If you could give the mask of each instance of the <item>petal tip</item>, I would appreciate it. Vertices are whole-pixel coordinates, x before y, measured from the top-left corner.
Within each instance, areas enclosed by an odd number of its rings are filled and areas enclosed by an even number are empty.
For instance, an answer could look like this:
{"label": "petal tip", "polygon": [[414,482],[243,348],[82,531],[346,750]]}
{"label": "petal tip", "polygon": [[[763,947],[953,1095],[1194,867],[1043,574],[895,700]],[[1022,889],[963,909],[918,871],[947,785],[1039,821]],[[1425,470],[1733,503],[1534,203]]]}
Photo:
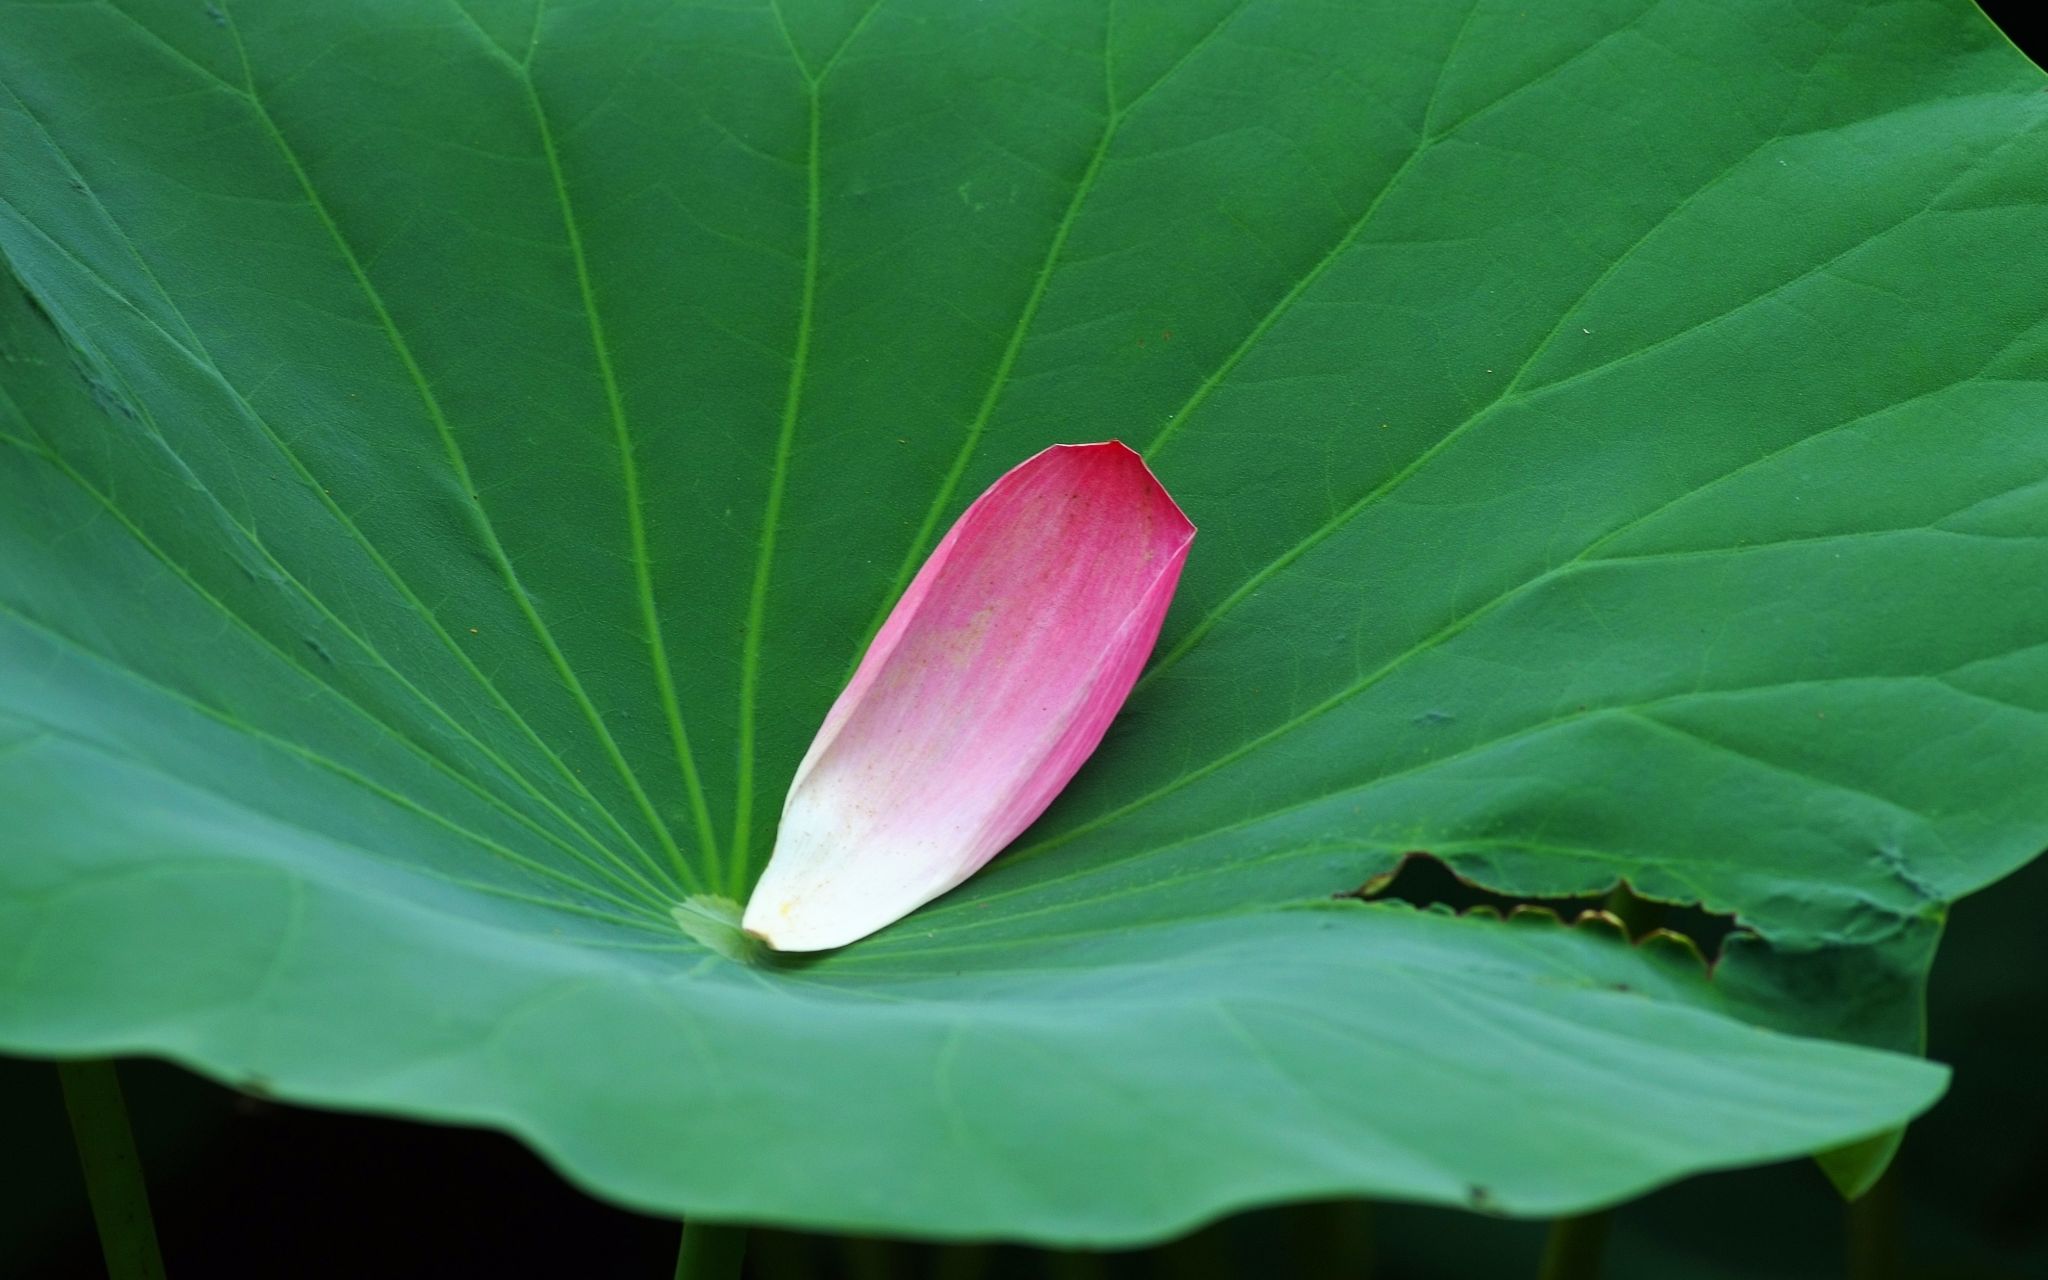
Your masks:
{"label": "petal tip", "polygon": [[[1065,443],[1055,444],[1042,451],[1040,456],[1057,453],[1077,453],[1100,458],[1104,464],[1126,466],[1134,464],[1154,499],[1162,503],[1184,529],[1183,544],[1190,542],[1198,530],[1179,503],[1167,489],[1143,454],[1120,439],[1113,438],[1105,441]],[[1020,472],[1030,465],[1030,460],[1015,469]]]}

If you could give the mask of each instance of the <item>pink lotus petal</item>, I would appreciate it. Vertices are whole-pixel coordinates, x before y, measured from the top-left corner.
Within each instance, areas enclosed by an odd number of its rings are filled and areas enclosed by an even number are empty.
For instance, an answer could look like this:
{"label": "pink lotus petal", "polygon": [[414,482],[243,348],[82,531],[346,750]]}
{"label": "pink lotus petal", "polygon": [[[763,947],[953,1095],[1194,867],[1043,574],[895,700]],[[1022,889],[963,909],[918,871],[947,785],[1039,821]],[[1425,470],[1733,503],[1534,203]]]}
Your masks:
{"label": "pink lotus petal", "polygon": [[1034,822],[1093,751],[1125,700],[1154,644],[1195,531],[1137,454],[1119,442],[1053,446],[1012,469],[971,505],[932,553],[879,632],[796,772],[784,807],[774,853],[743,914],[743,928],[780,951],[812,951],[841,946],[873,933],[963,882]]}

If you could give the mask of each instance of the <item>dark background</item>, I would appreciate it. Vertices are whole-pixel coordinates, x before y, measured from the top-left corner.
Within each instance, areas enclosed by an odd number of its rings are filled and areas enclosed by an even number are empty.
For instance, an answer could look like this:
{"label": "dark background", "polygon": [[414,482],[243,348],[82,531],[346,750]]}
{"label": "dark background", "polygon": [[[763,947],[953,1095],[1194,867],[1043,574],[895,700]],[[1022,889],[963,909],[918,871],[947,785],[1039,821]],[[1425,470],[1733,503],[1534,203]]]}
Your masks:
{"label": "dark background", "polygon": [[[676,1224],[613,1208],[578,1193],[523,1147],[501,1135],[287,1107],[238,1093],[161,1063],[129,1062],[122,1069],[167,1267],[173,1277],[652,1277],[673,1274]],[[1956,1071],[1949,1095],[1909,1133],[1892,1176],[1858,1211],[1874,1221],[1864,1224],[1897,1280],[2048,1280],[2048,930],[2048,857],[1955,909],[1930,991],[1930,1055]],[[1105,1254],[1053,1253],[1017,1248],[944,1248],[761,1231],[751,1239],[749,1274],[755,1277],[1187,1277],[1533,1277],[1546,1225],[1395,1205],[1302,1205],[1241,1215],[1160,1249]],[[1614,1216],[1605,1273],[1613,1278],[1780,1278],[1842,1275],[1852,1216],[1811,1161],[1695,1178],[1622,1207]],[[0,1058],[0,1277],[97,1280],[104,1272],[52,1067]],[[2004,0],[1983,6],[2037,62],[2048,62],[2048,0]]]}

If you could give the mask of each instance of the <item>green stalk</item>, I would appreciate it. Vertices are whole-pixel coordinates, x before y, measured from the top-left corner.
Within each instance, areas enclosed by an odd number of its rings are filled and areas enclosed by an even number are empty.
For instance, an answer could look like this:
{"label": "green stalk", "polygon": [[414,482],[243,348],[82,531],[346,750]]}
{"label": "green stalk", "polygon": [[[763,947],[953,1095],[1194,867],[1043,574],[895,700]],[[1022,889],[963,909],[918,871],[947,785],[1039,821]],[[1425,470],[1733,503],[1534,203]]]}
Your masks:
{"label": "green stalk", "polygon": [[738,1280],[746,1249],[747,1233],[744,1227],[689,1221],[683,1227],[675,1275],[677,1280]]}
{"label": "green stalk", "polygon": [[110,1280],[163,1280],[165,1273],[149,1208],[145,1180],[128,1119],[114,1063],[108,1059],[59,1063],[57,1068]]}
{"label": "green stalk", "polygon": [[1553,1222],[1547,1241],[1539,1280],[1596,1280],[1600,1273],[1605,1244],[1611,1222],[1611,1210],[1558,1219]]}
{"label": "green stalk", "polygon": [[1847,1276],[1852,1280],[1898,1280],[1905,1272],[1905,1241],[1898,1167],[1895,1162],[1864,1195],[1853,1201],[1846,1208],[1847,1232]]}
{"label": "green stalk", "polygon": [[1315,1209],[1315,1217],[1320,1220],[1317,1232],[1321,1239],[1321,1252],[1331,1263],[1330,1274],[1348,1277],[1352,1280],[1367,1280],[1374,1268],[1374,1204],[1369,1200],[1336,1201]]}
{"label": "green stalk", "polygon": [[1602,908],[1621,921],[1629,941],[1638,942],[1652,930],[1660,925],[1667,914],[1667,905],[1638,897],[1624,884],[1618,884],[1603,900]]}

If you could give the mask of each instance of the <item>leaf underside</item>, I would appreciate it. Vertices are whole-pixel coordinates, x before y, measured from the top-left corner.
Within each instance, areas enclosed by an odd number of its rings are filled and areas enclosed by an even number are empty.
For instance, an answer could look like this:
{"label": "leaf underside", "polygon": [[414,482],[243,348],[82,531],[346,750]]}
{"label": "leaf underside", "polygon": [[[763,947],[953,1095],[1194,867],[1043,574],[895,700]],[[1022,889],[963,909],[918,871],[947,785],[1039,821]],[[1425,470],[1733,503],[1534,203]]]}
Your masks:
{"label": "leaf underside", "polygon": [[[1943,1084],[1918,1049],[1918,995],[1945,907],[2048,844],[2048,312],[2048,101],[2043,79],[1964,0],[1306,6],[1277,0],[846,4],[98,1],[0,4],[0,843],[0,1045],[39,1055],[148,1051],[297,1099],[509,1128],[599,1194],[659,1211],[930,1235],[1128,1243],[1256,1201],[1365,1194],[1528,1214],[1582,1210],[1689,1172],[1847,1146],[1917,1115]],[[1108,438],[1139,447],[1203,531],[1151,668],[1095,759],[1041,823],[972,884],[870,941],[813,962],[760,963],[682,932],[672,910],[692,894],[741,898],[769,852],[782,788],[865,639],[951,517],[1001,470],[1049,443]],[[1509,895],[1635,891],[1735,915],[1744,927],[1712,974],[1595,931],[1338,900],[1415,849]]]}

